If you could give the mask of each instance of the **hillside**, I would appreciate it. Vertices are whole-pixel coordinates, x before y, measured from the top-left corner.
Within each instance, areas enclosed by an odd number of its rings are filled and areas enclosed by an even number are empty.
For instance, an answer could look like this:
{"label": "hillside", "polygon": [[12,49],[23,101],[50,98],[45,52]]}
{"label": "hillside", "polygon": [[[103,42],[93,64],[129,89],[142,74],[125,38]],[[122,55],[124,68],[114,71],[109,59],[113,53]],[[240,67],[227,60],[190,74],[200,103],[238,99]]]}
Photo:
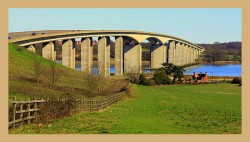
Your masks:
{"label": "hillside", "polygon": [[[36,54],[31,52],[24,48],[16,46],[16,45],[9,43],[9,99],[13,100],[15,96],[18,99],[38,98],[55,97],[64,97],[66,93],[76,97],[87,97],[87,92],[85,88],[85,83],[83,79],[83,72],[68,68],[63,66],[59,64],[56,64],[56,67],[58,67],[62,73],[61,77],[52,87],[51,82],[48,78],[49,78],[48,71],[50,68],[48,60]],[[123,80],[119,80],[113,77],[105,78],[105,83],[102,88],[102,91],[96,95],[100,96],[104,96],[112,94],[120,91],[122,87],[126,86],[127,82]],[[36,83],[34,76],[34,72],[32,69],[32,65],[34,61],[34,57],[41,60],[42,70],[40,83]]]}

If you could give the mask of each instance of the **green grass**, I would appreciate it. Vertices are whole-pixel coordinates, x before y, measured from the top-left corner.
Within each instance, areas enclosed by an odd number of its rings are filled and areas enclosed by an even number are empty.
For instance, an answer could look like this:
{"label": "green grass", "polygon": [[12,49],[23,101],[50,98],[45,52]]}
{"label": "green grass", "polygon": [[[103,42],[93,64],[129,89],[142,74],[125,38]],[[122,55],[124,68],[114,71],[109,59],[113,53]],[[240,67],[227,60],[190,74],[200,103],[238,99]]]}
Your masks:
{"label": "green grass", "polygon": [[58,133],[83,134],[136,134],[140,133],[145,134],[181,134],[190,133],[195,134],[204,133],[219,134],[224,133],[237,134],[241,133],[241,87],[233,84],[213,84],[209,85],[177,86],[154,86],[154,87],[134,85],[132,87],[132,97],[126,98],[106,109],[98,112],[84,112],[59,120],[54,121],[53,123],[47,126],[41,126],[29,125],[9,131],[12,134],[20,133],[35,134],[47,134],[45,133],[54,134]]}

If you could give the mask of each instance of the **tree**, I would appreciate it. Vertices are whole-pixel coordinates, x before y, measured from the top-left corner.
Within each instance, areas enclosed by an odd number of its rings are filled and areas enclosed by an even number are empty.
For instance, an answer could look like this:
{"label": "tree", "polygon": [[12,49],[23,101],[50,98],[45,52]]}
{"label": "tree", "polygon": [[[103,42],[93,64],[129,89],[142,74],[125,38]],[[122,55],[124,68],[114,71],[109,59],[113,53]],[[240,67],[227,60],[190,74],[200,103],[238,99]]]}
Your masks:
{"label": "tree", "polygon": [[50,80],[52,85],[53,85],[59,80],[63,73],[63,70],[57,65],[56,61],[53,61],[53,59],[49,59],[49,65],[48,74],[49,80]]}
{"label": "tree", "polygon": [[128,77],[131,83],[138,84],[139,82],[139,78],[140,72],[139,67],[138,69],[135,65],[135,67],[131,67],[130,69],[126,74]]}
{"label": "tree", "polygon": [[38,56],[35,54],[32,55],[32,60],[31,69],[33,72],[34,78],[35,76],[36,83],[39,83],[40,82],[40,78],[42,71],[42,63],[41,65],[42,61],[42,58]]}
{"label": "tree", "polygon": [[159,69],[158,69],[154,75],[153,79],[155,82],[155,83],[159,85],[160,84],[171,84],[171,80],[167,75],[164,69],[165,68],[161,68]]}
{"label": "tree", "polygon": [[183,67],[179,66],[177,66],[171,63],[168,64],[166,63],[161,64],[165,67],[163,68],[165,71],[167,75],[173,75],[174,79],[173,77],[173,83],[177,82],[176,81],[177,78],[180,82],[182,77],[183,79],[184,75],[183,72],[185,71]]}
{"label": "tree", "polygon": [[144,73],[141,73],[139,76],[139,85],[147,85],[147,81]]}
{"label": "tree", "polygon": [[98,74],[94,69],[90,72],[89,73],[87,68],[86,71],[83,72],[83,79],[85,87],[88,92],[88,96],[93,98],[96,93],[100,93],[101,92],[101,88],[105,83],[105,78],[104,73],[99,71]]}

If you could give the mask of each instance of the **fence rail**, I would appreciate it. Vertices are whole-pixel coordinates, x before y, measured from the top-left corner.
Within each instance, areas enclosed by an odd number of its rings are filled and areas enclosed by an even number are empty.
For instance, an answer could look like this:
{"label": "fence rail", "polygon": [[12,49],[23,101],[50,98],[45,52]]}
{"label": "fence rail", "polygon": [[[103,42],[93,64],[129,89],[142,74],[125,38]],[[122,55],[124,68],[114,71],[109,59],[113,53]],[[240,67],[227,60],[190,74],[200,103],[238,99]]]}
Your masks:
{"label": "fence rail", "polygon": [[[15,99],[14,101],[10,102],[9,111],[9,128],[13,128],[24,125],[25,124],[29,124],[36,118],[40,117],[37,112],[39,111],[42,104],[47,104],[44,102],[49,102],[50,100],[49,99],[45,100],[32,100],[28,99],[27,101],[18,101]],[[93,111],[97,110],[102,109],[120,100],[126,96],[126,91],[124,91],[102,99],[94,99],[88,98],[80,99],[76,99],[70,100],[73,102],[74,106],[74,110],[70,110],[75,112],[80,111]],[[59,99],[55,101],[64,102],[68,100]]]}

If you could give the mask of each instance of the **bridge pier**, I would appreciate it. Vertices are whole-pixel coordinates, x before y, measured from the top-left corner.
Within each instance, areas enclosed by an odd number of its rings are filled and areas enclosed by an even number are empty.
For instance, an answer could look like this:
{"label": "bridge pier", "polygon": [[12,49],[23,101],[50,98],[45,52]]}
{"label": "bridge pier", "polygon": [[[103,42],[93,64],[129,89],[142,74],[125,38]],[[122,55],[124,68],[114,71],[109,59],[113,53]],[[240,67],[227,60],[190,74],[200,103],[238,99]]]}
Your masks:
{"label": "bridge pier", "polygon": [[198,58],[198,49],[195,48],[195,62]]}
{"label": "bridge pier", "polygon": [[92,38],[82,38],[81,41],[81,70],[83,71],[87,71],[85,72],[90,73],[92,72],[93,56]]}
{"label": "bridge pier", "polygon": [[188,48],[186,44],[184,44],[184,63],[185,65],[188,64],[188,57],[187,59],[188,55],[188,51],[187,53],[188,49]]}
{"label": "bridge pier", "polygon": [[191,56],[191,63],[194,63],[194,49],[192,45],[191,47],[191,52],[190,50]]}
{"label": "bridge pier", "polygon": [[52,60],[54,61],[55,59],[54,44],[53,42],[46,42],[48,43],[43,43],[42,46],[42,56],[47,59]]}
{"label": "bridge pier", "polygon": [[98,40],[98,72],[99,74],[103,74],[106,78],[106,76],[110,76],[110,38],[108,37],[99,37]]}
{"label": "bridge pier", "polygon": [[176,45],[176,64],[178,67],[181,63],[181,46],[179,41]]}
{"label": "bridge pier", "polygon": [[34,45],[31,45],[27,47],[27,51],[28,50],[35,53],[35,49]]}
{"label": "bridge pier", "polygon": [[187,64],[190,64],[191,63],[190,58],[190,47],[191,46],[187,45]]}
{"label": "bridge pier", "polygon": [[75,52],[74,41],[73,39],[69,39],[67,40],[63,40],[62,45],[62,65],[75,69]]}
{"label": "bridge pier", "polygon": [[123,73],[123,38],[121,37],[115,37],[115,75],[117,76],[121,76]]}
{"label": "bridge pier", "polygon": [[162,44],[160,45],[153,45],[150,47],[151,59],[150,64],[151,64],[150,68],[152,69],[156,69],[162,67],[162,64],[166,62],[166,55],[167,51],[166,50],[166,46]]}
{"label": "bridge pier", "polygon": [[181,43],[180,46],[180,66],[182,66],[184,61],[184,47],[183,49],[184,46],[183,45],[185,44]]}
{"label": "bridge pier", "polygon": [[174,58],[175,54],[175,42],[173,41],[169,41],[168,46],[169,47],[168,54],[168,63],[176,64],[174,62],[175,58],[174,60],[175,56]]}
{"label": "bridge pier", "polygon": [[124,73],[140,73],[141,71],[141,66],[142,48],[140,44],[138,43],[134,44],[130,44],[126,43],[123,48],[124,64]]}

